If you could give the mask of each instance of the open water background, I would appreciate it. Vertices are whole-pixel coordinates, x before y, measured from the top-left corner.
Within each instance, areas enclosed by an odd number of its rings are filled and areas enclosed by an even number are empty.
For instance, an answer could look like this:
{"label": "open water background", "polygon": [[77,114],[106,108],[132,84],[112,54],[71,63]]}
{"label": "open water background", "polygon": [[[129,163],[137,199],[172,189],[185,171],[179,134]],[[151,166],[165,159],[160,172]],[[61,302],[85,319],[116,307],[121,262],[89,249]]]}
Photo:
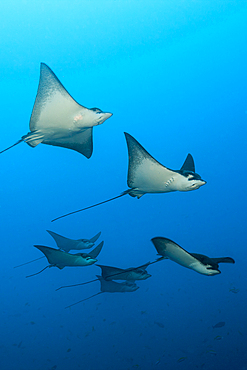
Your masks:
{"label": "open water background", "polygon": [[[247,68],[247,2],[225,0],[169,1],[97,0],[9,1],[0,3],[0,47],[1,149],[6,148],[28,132],[28,125],[38,86],[40,62],[46,62],[73,97],[83,105],[113,112],[113,116],[102,125],[94,129],[94,152],[89,160],[78,153],[61,148],[39,145],[34,149],[23,143],[0,156],[1,255],[0,366],[3,370],[47,370],[86,369],[90,370],[161,369],[247,369],[246,342],[246,204]],[[235,259],[235,265],[220,265],[221,274],[213,277],[203,276],[169,261],[163,261],[148,268],[153,278],[137,283],[140,287],[136,292],[127,294],[103,294],[70,309],[64,307],[97,292],[100,283],[55,292],[56,287],[94,279],[100,271],[97,266],[82,268],[49,269],[30,279],[24,278],[47,265],[45,259],[15,270],[17,264],[40,257],[41,253],[32,246],[38,244],[56,247],[47,229],[71,238],[90,238],[100,230],[105,244],[98,258],[99,263],[124,268],[141,265],[156,258],[156,252],[150,240],[156,236],[169,237],[188,251],[205,254],[212,257],[229,256]],[[158,161],[172,169],[179,169],[189,151],[195,159],[196,171],[208,182],[201,190],[185,193],[146,195],[139,200],[126,196],[115,201],[50,224],[54,217],[117,195],[127,188],[126,180],[128,162],[124,131],[134,136]],[[226,322],[222,328],[212,328],[218,322]]]}

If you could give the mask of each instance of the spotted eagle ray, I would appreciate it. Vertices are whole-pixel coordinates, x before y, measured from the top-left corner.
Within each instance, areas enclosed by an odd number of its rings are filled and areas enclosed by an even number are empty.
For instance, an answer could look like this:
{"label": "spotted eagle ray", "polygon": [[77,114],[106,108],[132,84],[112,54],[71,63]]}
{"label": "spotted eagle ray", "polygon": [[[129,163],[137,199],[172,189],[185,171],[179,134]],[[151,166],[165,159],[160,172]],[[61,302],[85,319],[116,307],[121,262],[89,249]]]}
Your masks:
{"label": "spotted eagle ray", "polygon": [[[110,266],[101,265],[97,264],[101,269],[101,277],[106,280],[108,281],[113,280],[118,280],[131,281],[133,282],[137,280],[145,280],[150,277],[152,276],[146,270],[148,266],[157,262],[164,258],[162,257],[156,260],[137,267],[123,269]],[[95,279],[85,282],[71,285],[63,286],[60,287],[55,290],[60,290],[60,289],[78,286],[85,285],[99,280]]]}
{"label": "spotted eagle ray", "polygon": [[[62,251],[68,252],[71,250],[75,250],[88,249],[94,246],[95,243],[101,234],[101,232],[100,232],[90,239],[78,239],[76,240],[67,238],[60,235],[54,232],[47,230],[47,231],[54,239],[59,249],[64,250]],[[39,260],[45,258],[45,256],[43,256],[33,260],[23,263],[14,267],[15,268],[17,268],[31,263]]]}
{"label": "spotted eagle ray", "polygon": [[232,258],[228,257],[211,258],[201,254],[194,253],[190,253],[185,250],[176,243],[168,238],[160,237],[156,237],[151,239],[159,255],[163,256],[165,259],[167,258],[183,266],[193,270],[201,274],[206,275],[214,275],[222,273],[219,269],[219,263],[236,263]]}
{"label": "spotted eagle ray", "polygon": [[46,231],[52,236],[56,243],[59,249],[64,250],[62,251],[68,252],[71,250],[77,250],[88,249],[94,246],[95,243],[102,233],[100,232],[90,239],[78,239],[76,240],[67,238],[49,230]]}
{"label": "spotted eagle ray", "polygon": [[24,136],[13,145],[1,151],[0,154],[24,141],[31,147],[36,147],[39,143],[62,147],[74,150],[84,155],[85,157],[90,158],[92,154],[93,148],[92,133],[93,127],[101,124],[107,119],[112,116],[112,113],[104,112],[97,108],[93,108],[89,109],[77,103],[67,91],[53,72],[46,64],[41,63],[40,70],[40,77],[38,89],[34,105],[29,124],[30,132]]}
{"label": "spotted eagle ray", "polygon": [[50,264],[44,268],[40,271],[34,274],[25,277],[30,277],[38,274],[42,272],[46,269],[52,267],[57,267],[62,270],[64,267],[81,266],[86,266],[94,264],[97,260],[96,258],[100,252],[103,246],[104,242],[102,241],[96,248],[88,253],[82,253],[72,254],[56,249],[49,247],[38,245],[33,245],[38,249],[44,254]]}
{"label": "spotted eagle ray", "polygon": [[108,280],[106,280],[101,276],[96,275],[97,279],[98,280],[99,280],[101,285],[100,290],[101,291],[91,296],[81,300],[66,307],[64,308],[68,308],[90,299],[100,294],[108,292],[109,293],[113,293],[120,292],[118,293],[131,292],[135,291],[140,288],[133,282],[128,282],[128,281],[120,283],[114,281]]}
{"label": "spotted eagle ray", "polygon": [[52,220],[52,222],[67,216],[92,208],[116,199],[128,194],[133,197],[141,198],[145,193],[164,193],[178,191],[189,191],[197,189],[206,183],[195,171],[195,166],[193,158],[191,154],[188,154],[180,170],[172,170],[162,165],[155,159],[143,148],[141,144],[128,133],[124,133],[127,142],[129,162],[128,170],[127,183],[130,189],[126,190],[117,196],[93,205],[65,214]]}

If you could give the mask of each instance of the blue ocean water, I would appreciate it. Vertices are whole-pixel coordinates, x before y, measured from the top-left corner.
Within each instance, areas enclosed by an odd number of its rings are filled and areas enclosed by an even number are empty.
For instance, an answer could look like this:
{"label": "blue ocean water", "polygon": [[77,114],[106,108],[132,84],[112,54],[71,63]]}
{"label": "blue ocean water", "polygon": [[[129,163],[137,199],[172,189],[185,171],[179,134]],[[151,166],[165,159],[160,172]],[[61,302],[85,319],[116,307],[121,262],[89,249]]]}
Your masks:
{"label": "blue ocean water", "polygon": [[[113,112],[113,117],[94,129],[94,152],[89,160],[75,151],[41,144],[34,149],[23,143],[1,155],[1,203],[1,312],[0,367],[4,370],[49,370],[86,369],[90,370],[161,369],[247,369],[246,340],[246,189],[247,174],[245,168],[246,157],[247,113],[246,87],[247,79],[247,1],[214,0],[135,1],[125,0],[56,0],[50,1],[10,0],[0,4],[0,42],[1,150],[15,142],[29,131],[29,121],[38,87],[40,62],[45,62],[50,67],[73,97],[82,105]],[[157,236],[169,237],[190,252],[201,253],[212,257],[231,256],[236,264],[220,264],[221,275],[205,276],[166,260],[148,267],[151,278],[136,283],[141,288],[131,293],[102,294],[68,309],[64,307],[98,292],[100,287],[99,282],[79,287],[54,291],[60,286],[91,280],[101,271],[97,266],[59,269],[51,268],[32,278],[25,277],[40,270],[48,264],[44,259],[16,269],[15,266],[41,256],[34,244],[57,247],[46,229],[73,239],[90,238],[100,231],[105,243],[97,263],[124,268],[141,265],[156,259],[156,252],[150,239]],[[52,223],[52,219],[63,214],[118,195],[127,188],[128,154],[123,131],[132,135],[160,162],[170,168],[179,169],[189,152],[193,155],[198,173],[207,181],[206,185],[194,192],[145,195],[139,200],[126,196],[106,204]],[[225,325],[212,328],[222,321]]]}

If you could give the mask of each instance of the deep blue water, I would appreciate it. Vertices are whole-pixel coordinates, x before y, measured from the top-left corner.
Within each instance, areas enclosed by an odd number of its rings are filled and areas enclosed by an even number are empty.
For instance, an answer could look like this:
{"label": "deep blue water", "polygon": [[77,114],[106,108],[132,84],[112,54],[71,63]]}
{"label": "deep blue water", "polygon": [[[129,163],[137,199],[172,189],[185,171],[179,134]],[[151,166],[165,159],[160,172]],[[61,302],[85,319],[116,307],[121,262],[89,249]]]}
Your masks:
{"label": "deep blue water", "polygon": [[[29,130],[29,121],[38,86],[40,62],[45,62],[55,73],[73,97],[82,105],[113,112],[113,116],[99,127],[94,128],[94,151],[90,160],[71,150],[39,144],[34,150],[24,143],[0,155],[1,187],[1,313],[0,366],[2,370],[85,369],[91,370],[160,369],[247,369],[246,332],[246,207],[247,69],[247,1],[214,0],[180,1],[81,0],[25,1],[10,0],[0,5],[0,43],[1,149],[11,145]],[[123,294],[103,294],[68,309],[64,307],[98,292],[99,282],[80,287],[55,291],[59,286],[91,280],[101,271],[95,265],[83,268],[49,269],[29,279],[24,277],[46,267],[46,259],[15,269],[16,265],[42,256],[32,245],[37,244],[56,247],[47,229],[74,239],[91,237],[101,230],[105,244],[98,258],[98,263],[125,268],[156,260],[156,252],[150,240],[156,236],[169,237],[190,252],[202,253],[212,257],[229,256],[235,259],[235,265],[220,265],[221,274],[209,278],[167,260],[147,267],[152,278],[137,283],[140,287],[136,292]],[[139,200],[126,196],[104,205],[52,223],[54,217],[117,195],[126,190],[128,159],[124,131],[134,136],[159,162],[173,169],[180,168],[188,152],[193,154],[197,171],[208,183],[194,192],[146,195]],[[218,322],[226,322],[222,328],[212,328]]]}

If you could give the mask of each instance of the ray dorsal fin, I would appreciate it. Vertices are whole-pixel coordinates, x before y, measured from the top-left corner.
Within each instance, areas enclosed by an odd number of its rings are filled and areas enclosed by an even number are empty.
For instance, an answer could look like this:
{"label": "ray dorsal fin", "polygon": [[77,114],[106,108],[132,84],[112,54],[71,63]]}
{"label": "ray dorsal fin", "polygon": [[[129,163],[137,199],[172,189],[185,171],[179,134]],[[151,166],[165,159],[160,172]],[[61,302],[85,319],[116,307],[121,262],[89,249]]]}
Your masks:
{"label": "ray dorsal fin", "polygon": [[182,166],[180,170],[180,171],[184,171],[195,172],[195,166],[193,158],[191,154],[189,153],[186,158],[185,161]]}

